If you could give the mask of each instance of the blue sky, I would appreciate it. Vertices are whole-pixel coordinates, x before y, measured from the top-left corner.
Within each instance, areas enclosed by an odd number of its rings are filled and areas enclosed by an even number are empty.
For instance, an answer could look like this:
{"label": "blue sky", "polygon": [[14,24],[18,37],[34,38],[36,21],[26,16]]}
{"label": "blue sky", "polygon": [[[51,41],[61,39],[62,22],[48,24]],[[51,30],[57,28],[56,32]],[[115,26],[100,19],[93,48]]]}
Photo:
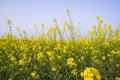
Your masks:
{"label": "blue sky", "polygon": [[60,27],[63,27],[63,21],[68,21],[68,18],[66,12],[65,13],[66,8],[69,8],[71,12],[71,16],[74,21],[74,22],[76,26],[78,21],[80,21],[81,22],[82,34],[85,34],[92,26],[92,24],[97,24],[97,22],[95,18],[97,15],[101,17],[104,21],[104,23],[109,24],[110,24],[114,27],[117,27],[120,22],[120,0],[0,0],[0,35],[2,35],[8,32],[8,30],[6,22],[7,19],[11,19],[13,23],[13,27],[12,29],[14,34],[18,34],[15,29],[18,27],[22,30],[26,30],[29,35],[34,34],[34,25],[35,23],[38,27],[43,23],[45,24],[45,28],[48,29],[50,25],[55,25],[52,23],[52,19],[55,18],[58,20],[58,25],[59,23]]}

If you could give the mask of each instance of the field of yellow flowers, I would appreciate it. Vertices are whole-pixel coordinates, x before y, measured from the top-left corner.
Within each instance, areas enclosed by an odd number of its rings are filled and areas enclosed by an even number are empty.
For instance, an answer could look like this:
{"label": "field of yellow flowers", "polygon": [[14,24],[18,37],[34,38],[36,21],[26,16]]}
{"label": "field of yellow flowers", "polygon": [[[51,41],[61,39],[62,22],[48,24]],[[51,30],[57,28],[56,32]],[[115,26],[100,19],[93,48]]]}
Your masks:
{"label": "field of yellow flowers", "polygon": [[61,30],[56,19],[54,18],[53,20],[54,26],[49,28],[47,32],[44,32],[44,24],[41,24],[42,32],[42,34],[38,34],[38,28],[35,24],[36,35],[34,36],[29,37],[27,36],[27,32],[25,30],[21,32],[21,31],[18,27],[17,30],[20,34],[20,38],[12,34],[12,21],[7,19],[7,23],[9,27],[9,33],[4,35],[0,37],[0,80],[120,80],[120,28],[112,29],[112,25],[108,24],[103,24],[103,20],[98,16],[96,18],[98,22],[98,25],[93,25],[92,29],[87,36],[82,36],[81,38],[81,31],[80,27],[75,27],[70,15],[70,11],[68,9],[66,10],[70,21],[68,23],[67,21],[63,22],[64,28]]}

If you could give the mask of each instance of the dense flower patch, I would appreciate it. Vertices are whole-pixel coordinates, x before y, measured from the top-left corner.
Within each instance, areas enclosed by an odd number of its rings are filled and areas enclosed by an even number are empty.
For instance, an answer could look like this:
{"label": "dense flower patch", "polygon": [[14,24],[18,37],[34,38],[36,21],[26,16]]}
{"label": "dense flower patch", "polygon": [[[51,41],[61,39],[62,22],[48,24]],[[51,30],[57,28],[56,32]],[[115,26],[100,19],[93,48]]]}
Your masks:
{"label": "dense flower patch", "polygon": [[[21,39],[13,35],[11,30],[12,28],[11,24],[11,20],[7,20],[7,24],[9,25],[10,32],[7,34],[0,37],[0,80],[120,80],[120,33],[119,28],[114,29],[113,31],[110,24],[106,25],[102,25],[103,21],[98,16],[96,17],[99,23],[98,25],[94,25],[93,28],[86,37],[81,37],[81,36],[76,29],[73,24],[73,23],[70,17],[70,22],[65,21],[63,24],[64,24],[64,28],[62,31],[59,27],[56,19],[52,19],[56,26],[50,28],[46,33],[42,32],[42,34],[39,34],[35,36],[28,37],[26,31],[22,31],[24,35],[21,34]],[[67,14],[69,15],[70,12],[67,8]],[[19,33],[20,32],[21,33],[21,32],[18,27],[17,29]],[[37,32],[37,28],[35,24],[36,34]],[[41,27],[44,28],[44,24],[42,24]]]}

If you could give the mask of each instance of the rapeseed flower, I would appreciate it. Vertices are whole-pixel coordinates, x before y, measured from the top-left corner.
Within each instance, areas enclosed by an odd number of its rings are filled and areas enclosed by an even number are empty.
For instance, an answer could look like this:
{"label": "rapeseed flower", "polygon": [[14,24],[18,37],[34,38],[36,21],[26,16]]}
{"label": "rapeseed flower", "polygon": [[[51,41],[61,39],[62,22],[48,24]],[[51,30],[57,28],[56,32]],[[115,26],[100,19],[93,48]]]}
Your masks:
{"label": "rapeseed flower", "polygon": [[12,22],[9,18],[6,22],[9,26]]}
{"label": "rapeseed flower", "polygon": [[101,18],[99,16],[95,16],[97,17],[95,18],[99,20]]}
{"label": "rapeseed flower", "polygon": [[74,75],[77,75],[77,69],[75,69],[70,72]]}
{"label": "rapeseed flower", "polygon": [[23,30],[23,34],[26,34],[26,32],[27,31]]}
{"label": "rapeseed flower", "polygon": [[101,76],[99,72],[96,68],[91,67],[87,67],[84,71],[85,72],[81,72],[80,74],[83,78],[84,76],[84,80],[101,80]]}
{"label": "rapeseed flower", "polygon": [[19,30],[19,27],[17,27],[16,30]]}
{"label": "rapeseed flower", "polygon": [[53,22],[56,23],[57,23],[57,21],[54,17],[53,19]]}
{"label": "rapeseed flower", "polygon": [[114,80],[120,80],[120,77],[116,77],[116,79]]}
{"label": "rapeseed flower", "polygon": [[64,26],[68,26],[69,25],[67,21],[66,20],[63,24]]}
{"label": "rapeseed flower", "polygon": [[70,11],[67,7],[66,11],[69,15]]}
{"label": "rapeseed flower", "polygon": [[37,54],[37,59],[38,61],[42,59],[44,56],[42,52],[41,52]]}
{"label": "rapeseed flower", "polygon": [[8,80],[14,80],[11,76]]}
{"label": "rapeseed flower", "polygon": [[19,61],[19,65],[24,65],[25,61],[22,59],[20,60]]}
{"label": "rapeseed flower", "polygon": [[74,62],[74,58],[71,57],[67,59],[67,64],[71,69],[71,67],[75,67],[76,65],[75,60]]}
{"label": "rapeseed flower", "polygon": [[105,60],[107,58],[104,56],[102,56],[102,60]]}
{"label": "rapeseed flower", "polygon": [[57,69],[57,67],[52,67],[52,71],[56,71]]}
{"label": "rapeseed flower", "polygon": [[15,60],[16,62],[16,57],[12,56],[11,55],[10,60],[14,62]]}
{"label": "rapeseed flower", "polygon": [[103,22],[102,18],[99,22],[99,23],[103,23]]}
{"label": "rapeseed flower", "polygon": [[33,73],[32,71],[30,75],[34,78],[36,75],[36,71],[33,71]]}
{"label": "rapeseed flower", "polygon": [[41,24],[41,27],[44,28],[44,24]]}

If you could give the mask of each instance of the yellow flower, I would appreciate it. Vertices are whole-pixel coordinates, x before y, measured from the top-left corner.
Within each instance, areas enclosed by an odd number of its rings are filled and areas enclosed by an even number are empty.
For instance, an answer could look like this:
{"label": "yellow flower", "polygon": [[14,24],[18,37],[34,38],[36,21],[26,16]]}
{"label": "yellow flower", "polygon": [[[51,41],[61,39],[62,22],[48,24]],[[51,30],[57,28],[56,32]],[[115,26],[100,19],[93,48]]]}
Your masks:
{"label": "yellow flower", "polygon": [[99,71],[95,68],[92,67],[88,67],[84,70],[85,71],[80,73],[81,77],[85,78],[83,79],[86,80],[92,80],[96,79],[97,80],[101,80],[101,77]]}
{"label": "yellow flower", "polygon": [[9,18],[6,22],[9,26],[12,22]]}
{"label": "yellow flower", "polygon": [[77,75],[77,69],[75,69],[70,72],[74,75]]}
{"label": "yellow flower", "polygon": [[69,13],[70,13],[70,11],[67,7],[66,12]]}
{"label": "yellow flower", "polygon": [[37,59],[38,61],[44,57],[42,52],[41,52],[37,54]]}
{"label": "yellow flower", "polygon": [[16,30],[19,30],[19,27],[17,27]]}
{"label": "yellow flower", "polygon": [[81,56],[81,60],[83,61],[84,60],[84,56]]}
{"label": "yellow flower", "polygon": [[106,27],[106,24],[104,24],[104,27]]}
{"label": "yellow flower", "polygon": [[84,77],[84,72],[82,72],[81,71],[80,76]]}
{"label": "yellow flower", "polygon": [[16,57],[15,57],[11,54],[10,54],[7,56],[11,59],[10,60],[14,62],[15,60],[16,62]]}
{"label": "yellow flower", "polygon": [[93,29],[96,29],[96,25],[94,23],[92,26]]}
{"label": "yellow flower", "polygon": [[64,26],[68,26],[69,25],[67,21],[66,20],[63,24]]}
{"label": "yellow flower", "polygon": [[20,60],[19,61],[19,65],[24,65],[25,61],[22,59]]}
{"label": "yellow flower", "polygon": [[101,18],[99,16],[95,16],[97,17],[95,18],[99,20]]}
{"label": "yellow flower", "polygon": [[119,64],[116,64],[116,67],[119,67]]}
{"label": "yellow flower", "polygon": [[53,28],[53,32],[55,32],[55,34],[58,30],[58,26],[54,26]]}
{"label": "yellow flower", "polygon": [[111,28],[111,24],[108,24],[106,27],[106,31],[110,30]]}
{"label": "yellow flower", "polygon": [[103,23],[103,22],[102,18],[99,22],[102,23]]}
{"label": "yellow flower", "polygon": [[26,34],[26,32],[27,31],[23,30],[23,34]]}
{"label": "yellow flower", "polygon": [[36,73],[36,71],[33,71],[30,75],[33,77],[35,77]]}
{"label": "yellow flower", "polygon": [[80,22],[77,23],[80,25]]}
{"label": "yellow flower", "polygon": [[53,56],[54,55],[54,51],[49,51],[47,52],[48,56]]}
{"label": "yellow flower", "polygon": [[116,28],[114,32],[117,33],[119,33],[119,28]]}
{"label": "yellow flower", "polygon": [[120,77],[116,77],[116,79],[114,80],[120,80]]}
{"label": "yellow flower", "polygon": [[86,77],[86,78],[83,79],[85,80],[94,80],[94,79],[90,77]]}
{"label": "yellow flower", "polygon": [[13,56],[11,56],[10,60],[14,62],[15,60],[16,62],[16,58]]}
{"label": "yellow flower", "polygon": [[57,69],[57,67],[52,67],[52,71],[56,71]]}
{"label": "yellow flower", "polygon": [[53,22],[56,23],[57,23],[57,21],[54,17],[53,19]]}
{"label": "yellow flower", "polygon": [[73,67],[76,66],[75,61],[74,63],[74,58],[68,58],[67,60],[67,64],[71,69],[72,65]]}
{"label": "yellow flower", "polygon": [[49,57],[50,62],[51,61],[55,59],[54,55],[54,51],[48,51],[47,54]]}
{"label": "yellow flower", "polygon": [[41,27],[44,28],[44,24],[41,24]]}
{"label": "yellow flower", "polygon": [[22,71],[24,69],[22,68],[21,67],[19,71]]}
{"label": "yellow flower", "polygon": [[58,55],[58,59],[61,59],[63,57],[59,56]]}
{"label": "yellow flower", "polygon": [[97,31],[94,30],[90,31],[90,34],[95,34],[95,32]]}
{"label": "yellow flower", "polygon": [[25,53],[22,55],[25,60],[27,56],[27,55]]}
{"label": "yellow flower", "polygon": [[28,59],[28,63],[30,63],[32,59],[30,56]]}
{"label": "yellow flower", "polygon": [[108,54],[106,55],[109,57],[112,55]]}
{"label": "yellow flower", "polygon": [[102,56],[102,60],[105,60],[107,58],[104,56]]}
{"label": "yellow flower", "polygon": [[109,42],[104,42],[103,41],[102,46],[107,47],[108,47],[110,46]]}
{"label": "yellow flower", "polygon": [[69,31],[73,28],[71,27],[73,26],[70,25],[66,26]]}
{"label": "yellow flower", "polygon": [[14,80],[11,76],[8,80]]}

